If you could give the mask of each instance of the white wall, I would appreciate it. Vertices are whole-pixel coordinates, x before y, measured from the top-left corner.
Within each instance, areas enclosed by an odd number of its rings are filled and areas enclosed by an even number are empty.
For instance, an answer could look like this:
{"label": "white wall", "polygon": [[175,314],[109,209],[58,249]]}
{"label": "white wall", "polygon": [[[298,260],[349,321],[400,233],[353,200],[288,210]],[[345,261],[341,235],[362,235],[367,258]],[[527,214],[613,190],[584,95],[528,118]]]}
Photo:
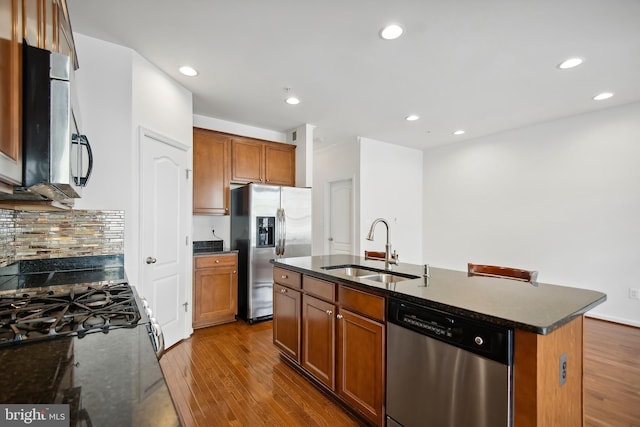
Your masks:
{"label": "white wall", "polygon": [[423,152],[418,150],[360,137],[359,142],[359,165],[360,238],[361,250],[384,250],[386,231],[384,225],[380,224],[376,226],[374,241],[367,241],[365,238],[373,221],[380,216],[389,222],[390,230],[390,243],[400,256],[400,262],[423,264],[422,247],[422,184]]}
{"label": "white wall", "polygon": [[193,115],[193,126],[212,130],[261,139],[278,142],[286,143],[286,134],[282,132],[257,127],[210,117],[199,115]]}
{"label": "white wall", "polygon": [[[95,161],[94,170],[82,198],[76,202],[76,209],[116,209],[125,211],[125,265],[129,279],[135,284],[140,283],[139,270],[139,192],[138,181],[139,159],[139,130],[140,126],[187,145],[192,146],[192,102],[191,93],[182,87],[131,49],[82,35],[74,32],[80,67],[76,74],[79,103],[81,109],[83,132],[87,134],[93,148]],[[187,278],[191,278],[191,269],[189,264]]]}
{"label": "white wall", "polygon": [[[355,205],[357,210],[359,195],[359,151],[358,144],[354,141],[334,145],[316,144],[314,151],[313,178],[314,186],[312,191],[313,205],[313,240],[312,255],[319,255],[326,254],[325,245],[328,235],[324,220],[326,215],[325,196],[330,182],[348,179],[353,179],[353,193]],[[360,253],[359,241],[355,241],[354,253]],[[355,218],[356,224],[354,224],[355,229],[359,230],[359,218],[356,214]]]}
{"label": "white wall", "polygon": [[466,271],[466,262],[475,262],[539,270],[539,281],[597,290],[607,293],[608,301],[590,312],[593,316],[640,326],[640,301],[628,299],[628,288],[640,286],[637,270],[640,265],[640,166],[640,104],[636,103],[511,131],[459,144],[426,150],[424,156],[424,259],[432,265]]}
{"label": "white wall", "polygon": [[[295,158],[296,162],[295,179],[295,185],[298,187],[313,187],[313,162],[314,132],[315,126],[308,124],[304,124],[296,128],[286,132],[287,138],[287,142],[296,145]],[[293,142],[293,134],[296,133],[296,140]]]}

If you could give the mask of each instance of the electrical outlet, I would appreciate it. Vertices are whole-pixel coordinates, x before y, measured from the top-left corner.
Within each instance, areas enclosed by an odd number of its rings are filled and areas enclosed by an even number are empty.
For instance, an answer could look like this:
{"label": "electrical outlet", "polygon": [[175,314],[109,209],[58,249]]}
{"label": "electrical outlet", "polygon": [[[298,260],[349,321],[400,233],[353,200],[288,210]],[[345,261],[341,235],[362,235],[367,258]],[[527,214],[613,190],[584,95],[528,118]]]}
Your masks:
{"label": "electrical outlet", "polygon": [[565,353],[560,356],[559,361],[559,386],[563,386],[565,384],[567,377],[567,354]]}
{"label": "electrical outlet", "polygon": [[638,288],[629,288],[629,298],[632,299],[639,299],[640,301],[640,289]]}

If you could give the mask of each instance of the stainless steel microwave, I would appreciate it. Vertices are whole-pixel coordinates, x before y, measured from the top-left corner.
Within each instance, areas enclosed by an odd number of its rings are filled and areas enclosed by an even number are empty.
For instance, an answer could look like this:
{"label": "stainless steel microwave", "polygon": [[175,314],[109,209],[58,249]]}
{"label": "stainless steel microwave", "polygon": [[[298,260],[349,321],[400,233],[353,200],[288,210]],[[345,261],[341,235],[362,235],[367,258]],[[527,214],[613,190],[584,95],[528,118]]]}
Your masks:
{"label": "stainless steel microwave", "polygon": [[83,187],[86,186],[93,166],[93,157],[88,138],[80,131],[72,105],[71,64],[68,56],[23,44],[23,181],[21,190],[42,196],[48,199],[73,205],[73,199],[81,197]]}

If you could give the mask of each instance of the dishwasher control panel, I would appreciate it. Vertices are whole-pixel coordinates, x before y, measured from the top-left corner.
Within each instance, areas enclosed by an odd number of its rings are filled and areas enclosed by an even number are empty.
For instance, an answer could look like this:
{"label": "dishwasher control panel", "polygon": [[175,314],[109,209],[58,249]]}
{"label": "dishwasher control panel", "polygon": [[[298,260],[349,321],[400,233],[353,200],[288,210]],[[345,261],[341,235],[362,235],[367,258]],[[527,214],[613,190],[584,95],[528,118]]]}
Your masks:
{"label": "dishwasher control panel", "polygon": [[416,332],[439,340],[483,356],[507,365],[512,364],[512,347],[513,333],[512,329],[498,326],[477,320],[448,313],[428,307],[391,298],[388,305],[388,321]]}

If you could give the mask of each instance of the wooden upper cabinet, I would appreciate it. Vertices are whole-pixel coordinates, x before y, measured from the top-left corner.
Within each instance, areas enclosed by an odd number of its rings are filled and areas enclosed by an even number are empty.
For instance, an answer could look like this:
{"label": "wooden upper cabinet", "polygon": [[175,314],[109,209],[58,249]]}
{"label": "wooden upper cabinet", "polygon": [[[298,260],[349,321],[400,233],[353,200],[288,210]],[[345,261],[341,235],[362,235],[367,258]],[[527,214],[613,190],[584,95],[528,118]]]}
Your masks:
{"label": "wooden upper cabinet", "polygon": [[231,143],[232,151],[232,168],[231,181],[241,183],[262,182],[264,160],[263,159],[263,145],[258,143],[241,139],[234,138]]}
{"label": "wooden upper cabinet", "polygon": [[18,0],[2,0],[0,4],[0,181],[4,181],[10,184],[20,184],[22,177],[21,152],[21,97],[22,75],[21,56],[22,24],[22,2]]}
{"label": "wooden upper cabinet", "polygon": [[230,196],[229,179],[229,157],[230,137],[202,129],[194,128],[193,143],[193,214],[229,214],[229,200]]}
{"label": "wooden upper cabinet", "polygon": [[254,182],[278,185],[295,186],[295,145],[239,138],[233,138],[232,143],[231,153],[232,163],[231,181],[237,183],[247,183]]}
{"label": "wooden upper cabinet", "polygon": [[264,146],[265,158],[265,174],[265,182],[271,184],[293,186],[295,185],[295,146],[284,144],[275,145],[269,144]]}

